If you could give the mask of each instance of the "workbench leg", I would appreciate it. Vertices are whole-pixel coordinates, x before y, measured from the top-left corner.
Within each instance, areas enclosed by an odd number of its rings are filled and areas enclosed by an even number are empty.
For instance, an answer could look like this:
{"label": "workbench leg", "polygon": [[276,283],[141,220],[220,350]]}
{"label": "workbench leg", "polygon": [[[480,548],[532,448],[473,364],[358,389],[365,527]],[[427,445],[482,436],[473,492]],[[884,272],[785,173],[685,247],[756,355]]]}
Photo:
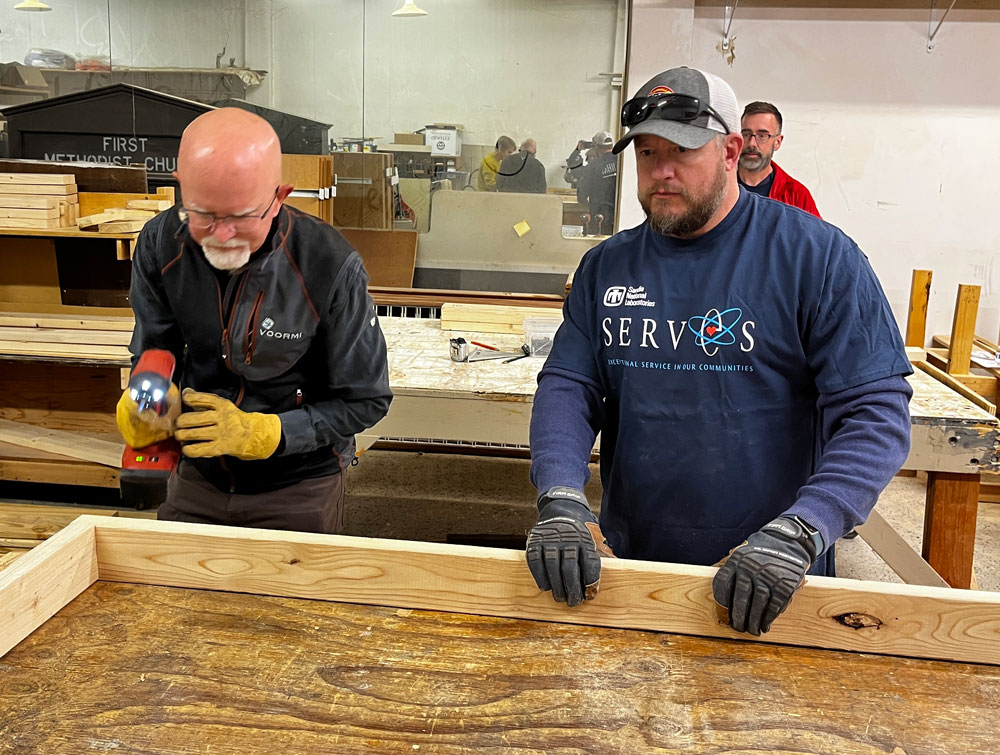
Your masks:
{"label": "workbench leg", "polygon": [[923,558],[954,588],[969,589],[971,584],[980,480],[980,474],[963,474],[939,472],[928,472],[922,553]]}

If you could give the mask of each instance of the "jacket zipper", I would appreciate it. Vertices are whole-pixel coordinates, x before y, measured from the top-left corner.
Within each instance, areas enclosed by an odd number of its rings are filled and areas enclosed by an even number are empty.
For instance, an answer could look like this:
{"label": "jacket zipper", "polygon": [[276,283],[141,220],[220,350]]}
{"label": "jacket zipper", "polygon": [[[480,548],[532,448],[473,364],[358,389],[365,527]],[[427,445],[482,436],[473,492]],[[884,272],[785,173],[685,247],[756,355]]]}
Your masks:
{"label": "jacket zipper", "polygon": [[303,399],[303,393],[301,389],[296,389],[296,406],[297,408],[301,406]]}
{"label": "jacket zipper", "polygon": [[[229,314],[228,322],[223,321],[223,339],[224,351],[223,356],[227,367],[232,371],[230,332],[234,323],[235,315],[238,303],[247,279],[246,273],[243,273],[234,297],[230,304],[231,310]],[[220,299],[220,314],[223,310],[221,300]],[[227,286],[227,293],[231,287]]]}
{"label": "jacket zipper", "polygon": [[[219,309],[220,323],[223,327],[221,350],[223,359],[227,367],[231,369],[229,327],[233,320],[233,312],[230,313],[229,324],[226,323],[224,316],[224,299],[222,289],[216,277],[215,279],[219,300]],[[219,461],[221,467],[227,474],[230,482],[229,489],[230,494],[236,493],[235,477],[221,455]],[[245,394],[245,388],[242,376],[238,376],[240,380],[240,390],[234,404],[238,406]],[[237,299],[246,279],[245,275],[237,292]]]}
{"label": "jacket zipper", "polygon": [[245,344],[245,364],[250,366],[253,353],[257,340],[257,320],[264,295],[263,291],[259,291],[254,302],[247,325]]}

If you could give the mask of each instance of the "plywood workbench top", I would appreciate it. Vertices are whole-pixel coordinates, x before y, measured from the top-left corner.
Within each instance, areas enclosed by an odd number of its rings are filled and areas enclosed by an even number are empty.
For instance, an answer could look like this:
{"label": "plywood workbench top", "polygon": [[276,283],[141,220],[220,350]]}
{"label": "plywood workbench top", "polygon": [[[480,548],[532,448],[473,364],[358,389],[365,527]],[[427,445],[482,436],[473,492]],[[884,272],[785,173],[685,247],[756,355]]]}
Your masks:
{"label": "plywood workbench top", "polygon": [[508,352],[517,353],[524,340],[521,335],[448,331],[442,331],[439,319],[384,317],[379,319],[389,348],[390,384],[395,393],[419,392],[423,395],[458,396],[479,395],[500,400],[530,401],[535,392],[537,375],[545,361],[543,357],[528,357],[506,364],[501,360],[462,363],[451,361],[449,354],[449,340],[458,336],[488,344]]}
{"label": "plywood workbench top", "polygon": [[1000,677],[993,667],[904,659],[643,632],[160,587],[97,582],[3,658],[0,677],[0,733],[12,751],[56,754],[89,751],[239,754],[274,753],[435,752],[602,753],[764,751],[860,753],[994,753],[1000,733]]}
{"label": "plywood workbench top", "polygon": [[[458,336],[487,343],[509,351],[516,351],[524,339],[519,335],[492,334],[450,331],[441,331],[440,320],[386,317],[380,320],[388,344],[390,363],[390,385],[401,393],[416,390],[448,394],[476,393],[488,398],[531,401],[536,388],[537,374],[544,363],[544,358],[530,357],[505,365],[500,362],[457,363],[449,360],[448,339]],[[968,424],[997,427],[997,419],[925,373],[918,371],[907,379],[914,391],[910,406],[911,420],[916,424]]]}

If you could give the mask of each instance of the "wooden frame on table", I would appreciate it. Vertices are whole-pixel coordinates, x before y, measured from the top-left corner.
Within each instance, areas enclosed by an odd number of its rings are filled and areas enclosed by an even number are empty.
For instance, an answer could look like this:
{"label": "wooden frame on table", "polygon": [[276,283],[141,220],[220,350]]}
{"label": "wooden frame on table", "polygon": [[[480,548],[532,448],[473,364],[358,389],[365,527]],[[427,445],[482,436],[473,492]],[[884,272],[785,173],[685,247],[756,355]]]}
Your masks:
{"label": "wooden frame on table", "polygon": [[[0,656],[6,653],[97,580],[204,589],[676,633],[754,641],[753,637],[730,630],[712,598],[713,567],[605,559],[600,595],[572,610],[535,587],[520,551],[437,544],[87,516],[81,517],[0,573]],[[1000,594],[810,577],[764,639],[771,643],[1000,665]]]}

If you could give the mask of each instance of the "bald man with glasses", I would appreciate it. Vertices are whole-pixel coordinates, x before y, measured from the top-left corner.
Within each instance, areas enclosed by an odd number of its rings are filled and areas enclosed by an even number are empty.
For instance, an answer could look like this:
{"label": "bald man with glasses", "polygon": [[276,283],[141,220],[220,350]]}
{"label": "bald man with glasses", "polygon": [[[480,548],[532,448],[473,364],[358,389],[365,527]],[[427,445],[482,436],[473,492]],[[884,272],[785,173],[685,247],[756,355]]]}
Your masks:
{"label": "bald man with glasses", "polygon": [[738,178],[739,184],[749,191],[799,208],[816,216],[821,217],[811,193],[803,184],[790,176],[773,161],[774,152],[779,149],[783,141],[781,113],[772,103],[756,101],[744,107],[740,129],[745,143],[739,159]]}
{"label": "bald man with glasses", "polygon": [[127,390],[118,404],[117,421],[125,441],[137,450],[173,435],[182,445],[183,459],[170,479],[158,519],[330,533],[343,529],[344,471],[354,458],[354,436],[385,417],[390,403],[386,346],[367,288],[368,276],[357,253],[332,226],[283,204],[294,186],[283,184],[280,145],[272,126],[258,116],[236,108],[221,108],[195,118],[181,137],[176,176],[184,204],[149,221],[140,233],[133,262],[130,298],[136,322],[130,348],[133,364],[150,348],[173,352],[177,363],[165,418],[140,410]]}

